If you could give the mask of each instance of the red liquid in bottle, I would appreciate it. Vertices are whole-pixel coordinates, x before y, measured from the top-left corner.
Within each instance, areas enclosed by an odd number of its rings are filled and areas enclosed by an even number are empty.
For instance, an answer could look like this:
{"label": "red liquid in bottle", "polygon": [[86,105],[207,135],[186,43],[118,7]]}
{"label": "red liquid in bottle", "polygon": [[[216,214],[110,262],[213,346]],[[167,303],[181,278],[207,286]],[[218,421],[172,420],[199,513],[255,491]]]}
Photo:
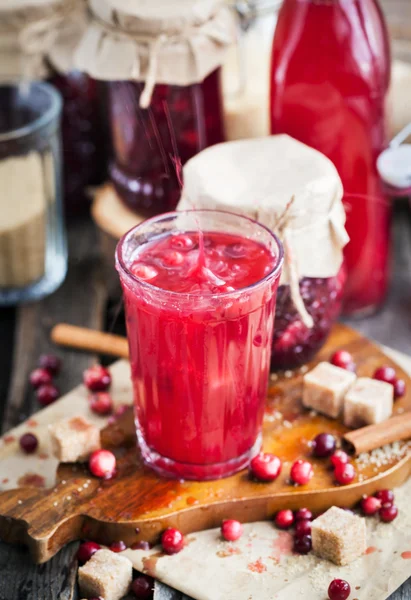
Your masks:
{"label": "red liquid in bottle", "polygon": [[273,47],[271,85],[271,133],[286,133],[322,152],[332,160],[338,170],[344,185],[347,216],[347,229],[351,239],[344,252],[348,278],[345,290],[345,310],[350,313],[373,309],[382,302],[387,288],[388,274],[390,210],[376,168],[376,160],[387,144],[385,113],[385,102],[389,83],[390,65],[388,37],[381,12],[375,0],[285,0],[279,15]]}
{"label": "red liquid in bottle", "polygon": [[137,279],[127,278],[120,271],[125,303],[139,443],[145,460],[161,473],[185,478],[208,479],[228,475],[247,465],[250,458],[260,448],[260,437],[268,379],[276,293],[279,277],[279,268],[273,273],[280,260],[268,248],[253,240],[230,234],[216,232],[190,233],[161,236],[137,249],[137,254],[130,257],[129,269]]}

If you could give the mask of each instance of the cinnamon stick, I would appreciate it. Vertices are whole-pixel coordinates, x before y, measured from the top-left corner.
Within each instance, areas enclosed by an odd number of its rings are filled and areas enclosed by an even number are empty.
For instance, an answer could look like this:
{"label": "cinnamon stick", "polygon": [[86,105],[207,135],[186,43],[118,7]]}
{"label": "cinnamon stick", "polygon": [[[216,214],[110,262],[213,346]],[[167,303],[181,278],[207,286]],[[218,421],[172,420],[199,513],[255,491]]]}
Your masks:
{"label": "cinnamon stick", "polygon": [[368,452],[372,450],[394,442],[411,438],[411,411],[403,414],[395,416],[381,423],[364,427],[356,430],[351,431],[343,436],[343,444],[348,451],[354,455],[358,455],[363,452]]}
{"label": "cinnamon stick", "polygon": [[62,323],[57,325],[52,329],[51,336],[52,341],[56,344],[81,350],[100,354],[104,354],[124,358],[129,358],[129,352],[127,339],[121,336],[105,333],[98,331]]}

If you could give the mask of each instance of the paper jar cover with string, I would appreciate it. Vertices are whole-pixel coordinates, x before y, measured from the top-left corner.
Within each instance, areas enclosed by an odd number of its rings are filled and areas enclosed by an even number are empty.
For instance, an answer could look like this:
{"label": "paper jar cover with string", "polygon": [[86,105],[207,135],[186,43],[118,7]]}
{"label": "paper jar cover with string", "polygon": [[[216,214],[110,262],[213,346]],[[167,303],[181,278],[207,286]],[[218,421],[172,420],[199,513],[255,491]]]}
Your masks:
{"label": "paper jar cover with string", "polygon": [[184,86],[200,82],[223,63],[227,47],[235,41],[236,30],[234,14],[222,0],[126,0],[88,0],[91,22],[76,52],[75,61],[77,67],[96,79],[110,81],[120,80],[124,81],[133,80],[145,83],[145,90],[139,104],[145,109],[150,103],[151,95],[155,83]]}

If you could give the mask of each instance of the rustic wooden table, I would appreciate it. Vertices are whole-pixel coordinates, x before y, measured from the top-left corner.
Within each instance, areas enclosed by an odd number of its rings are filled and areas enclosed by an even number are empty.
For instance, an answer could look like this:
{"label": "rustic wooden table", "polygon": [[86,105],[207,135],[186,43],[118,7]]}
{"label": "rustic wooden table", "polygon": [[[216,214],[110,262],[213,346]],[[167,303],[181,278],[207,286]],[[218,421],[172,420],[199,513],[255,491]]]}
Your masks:
{"label": "rustic wooden table", "polygon": [[[15,309],[0,309],[0,419],[1,429],[5,431],[39,408],[27,383],[29,371],[35,366],[38,355],[42,352],[56,352],[56,348],[49,343],[49,330],[55,323],[65,321],[74,324],[124,333],[124,325],[120,302],[108,299],[97,233],[90,220],[86,219],[72,224],[69,228],[70,262],[68,276],[62,287],[50,297],[38,303]],[[376,340],[411,355],[411,216],[408,202],[396,203],[394,222],[393,275],[390,294],[382,311],[373,317],[349,323]],[[26,550],[0,543],[0,600],[74,600],[78,598],[75,584],[77,567],[75,559],[77,543],[70,544],[47,564],[36,566],[32,564]],[[81,380],[82,370],[97,357],[59,349],[57,353],[63,358],[64,365],[58,381],[62,393],[67,392]],[[156,585],[155,600],[189,600],[180,594],[161,585]],[[392,596],[390,600],[411,599],[411,580]]]}

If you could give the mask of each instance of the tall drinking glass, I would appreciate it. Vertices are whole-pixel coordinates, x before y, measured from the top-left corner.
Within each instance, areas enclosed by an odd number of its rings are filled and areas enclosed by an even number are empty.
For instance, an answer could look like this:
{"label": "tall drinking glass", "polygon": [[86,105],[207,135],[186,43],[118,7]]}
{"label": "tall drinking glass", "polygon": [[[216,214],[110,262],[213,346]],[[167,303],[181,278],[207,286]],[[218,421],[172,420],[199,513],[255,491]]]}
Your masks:
{"label": "tall drinking glass", "polygon": [[261,431],[268,380],[276,295],[283,259],[282,245],[271,231],[249,218],[225,212],[201,210],[170,213],[149,219],[128,232],[118,243],[116,261],[124,294],[138,441],[145,462],[161,474],[181,478],[203,480],[227,476],[245,467],[261,446]]}

